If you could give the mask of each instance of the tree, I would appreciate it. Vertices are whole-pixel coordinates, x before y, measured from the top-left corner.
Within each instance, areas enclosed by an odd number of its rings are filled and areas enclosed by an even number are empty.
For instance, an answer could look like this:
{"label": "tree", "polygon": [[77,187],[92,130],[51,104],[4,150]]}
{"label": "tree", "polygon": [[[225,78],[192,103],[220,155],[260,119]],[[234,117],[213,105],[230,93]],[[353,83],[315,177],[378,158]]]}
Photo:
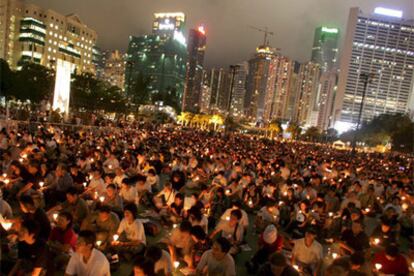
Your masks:
{"label": "tree", "polygon": [[286,130],[287,132],[291,133],[291,138],[295,140],[298,139],[302,131],[302,130],[298,124],[294,122],[290,122]]}
{"label": "tree", "polygon": [[4,59],[0,59],[0,90],[1,94],[7,98],[11,98],[13,96],[12,91],[13,85],[14,73],[10,68],[8,64]]}
{"label": "tree", "polygon": [[321,134],[319,128],[315,127],[309,127],[305,132],[303,136],[305,139],[306,140],[315,142],[316,141],[319,139]]}
{"label": "tree", "polygon": [[269,124],[267,128],[267,132],[268,130],[270,134],[270,138],[273,139],[275,135],[279,134],[281,131],[281,127],[280,123],[273,122]]}

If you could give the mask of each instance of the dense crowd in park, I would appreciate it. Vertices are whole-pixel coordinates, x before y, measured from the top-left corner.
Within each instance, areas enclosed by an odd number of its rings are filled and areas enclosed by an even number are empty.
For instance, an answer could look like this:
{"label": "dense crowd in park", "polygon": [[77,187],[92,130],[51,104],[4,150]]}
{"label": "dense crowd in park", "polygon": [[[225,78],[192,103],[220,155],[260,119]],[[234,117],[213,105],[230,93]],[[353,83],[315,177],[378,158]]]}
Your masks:
{"label": "dense crowd in park", "polygon": [[414,217],[413,156],[397,153],[352,153],[313,143],[263,139],[247,135],[203,131],[179,127],[133,123],[113,124],[111,128],[69,127],[35,123],[2,128],[0,135],[0,206],[1,270],[6,275],[109,275],[119,273],[129,263],[132,275],[241,275],[288,275],[407,275],[414,270]]}

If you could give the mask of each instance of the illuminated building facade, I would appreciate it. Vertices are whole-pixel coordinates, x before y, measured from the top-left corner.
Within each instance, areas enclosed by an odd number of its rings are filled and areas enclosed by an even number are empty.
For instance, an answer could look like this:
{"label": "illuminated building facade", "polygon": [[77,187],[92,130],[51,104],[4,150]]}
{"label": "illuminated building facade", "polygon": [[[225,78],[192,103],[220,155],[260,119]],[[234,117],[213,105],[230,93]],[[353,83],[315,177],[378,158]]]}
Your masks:
{"label": "illuminated building facade", "polygon": [[50,68],[56,69],[56,64],[58,59],[69,62],[74,65],[72,67],[76,73],[88,72],[95,73],[95,67],[92,61],[93,57],[93,48],[96,44],[97,36],[96,32],[88,27],[75,14],[64,15],[49,9],[45,9],[35,5],[19,0],[0,0],[0,57],[6,60],[12,69],[20,69],[23,62],[34,62]]}
{"label": "illuminated building facade", "polygon": [[321,71],[325,72],[332,69],[336,66],[337,60],[338,51],[339,29],[324,26],[316,28],[314,38],[311,62],[317,63],[321,65]]}
{"label": "illuminated building facade", "polygon": [[374,74],[372,82],[368,84],[364,101],[361,122],[370,120],[376,116],[383,113],[408,112],[410,98],[413,92],[414,56],[414,20],[402,19],[402,12],[378,7],[373,15],[364,15],[359,8],[352,8],[350,11],[340,67],[340,75],[334,109],[335,128],[341,132],[353,127],[357,124],[364,88],[364,82],[360,76],[361,73]]}
{"label": "illuminated building facade", "polygon": [[109,55],[105,62],[104,77],[105,81],[109,82],[111,85],[116,86],[122,89],[123,90],[124,89],[125,73],[125,60],[123,55],[117,50],[116,50],[109,54]]}
{"label": "illuminated building facade", "polygon": [[182,103],[182,110],[197,113],[200,111],[200,102],[201,98],[202,82],[204,61],[204,57],[206,45],[206,35],[204,27],[202,25],[197,29],[191,29],[189,33],[188,50],[188,58],[187,65],[186,78],[183,98]]}
{"label": "illuminated building facade", "polygon": [[319,88],[318,109],[319,111],[318,116],[317,127],[322,130],[326,130],[332,126],[332,117],[333,105],[337,88],[337,83],[338,75],[335,69],[330,71],[324,72],[321,75],[319,82]]}
{"label": "illuminated building facade", "polygon": [[[184,86],[186,73],[187,51],[187,46],[186,41],[181,31],[184,23],[184,16],[179,13],[154,13],[153,34],[136,37],[130,35],[128,49],[126,57],[125,82],[125,91],[128,94],[135,84],[140,75],[144,78],[149,80],[148,90],[153,94],[158,93],[169,93],[175,89],[180,101],[184,91]],[[173,18],[179,14],[179,18],[171,23]],[[164,22],[169,27],[163,27],[160,22]]]}
{"label": "illuminated building facade", "polygon": [[240,118],[244,116],[244,102],[246,91],[246,80],[248,73],[248,64],[249,63],[245,62],[234,66],[231,68],[230,99],[230,108],[229,113],[232,117]]}

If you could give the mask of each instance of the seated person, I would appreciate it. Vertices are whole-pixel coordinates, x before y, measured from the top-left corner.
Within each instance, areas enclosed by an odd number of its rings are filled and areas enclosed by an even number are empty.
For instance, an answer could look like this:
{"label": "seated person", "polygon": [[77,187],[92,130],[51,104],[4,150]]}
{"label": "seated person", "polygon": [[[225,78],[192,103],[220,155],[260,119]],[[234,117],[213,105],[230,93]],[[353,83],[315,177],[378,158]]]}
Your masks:
{"label": "seated person", "polygon": [[172,205],[174,203],[175,197],[177,193],[172,187],[171,183],[167,182],[168,183],[165,183],[164,187],[156,196],[153,200],[155,205],[157,209],[161,210]]}
{"label": "seated person", "polygon": [[152,246],[147,248],[145,254],[145,258],[151,260],[154,264],[154,270],[155,274],[160,275],[162,275],[171,276],[173,271],[173,263],[172,263],[170,254],[166,251],[156,246]]}
{"label": "seated person", "polygon": [[193,240],[194,244],[192,248],[191,258],[192,262],[192,264],[188,267],[192,268],[197,266],[200,260],[203,253],[209,249],[210,249],[210,241],[207,235],[204,231],[204,230],[201,226],[197,225],[198,226],[193,226],[190,232],[192,240]]}
{"label": "seated person", "polygon": [[[385,218],[381,218],[381,224],[376,227],[371,235],[371,242],[372,244],[380,249],[384,249],[387,246],[391,244],[397,243],[397,233],[394,231],[392,223],[387,219]],[[378,245],[375,239],[378,239]]]}
{"label": "seated person", "polygon": [[352,222],[352,224],[351,229],[347,229],[342,232],[341,242],[339,244],[340,248],[345,251],[346,254],[352,254],[359,251],[363,251],[368,248],[369,248],[369,241],[367,236],[363,230],[363,226],[361,221],[357,220]]}
{"label": "seated person", "polygon": [[224,221],[223,220],[217,225],[215,229],[210,235],[210,239],[212,239],[219,233],[221,233],[221,236],[229,240],[232,245],[230,250],[230,254],[234,255],[240,252],[240,248],[239,247],[243,240],[244,227],[241,225],[242,213],[240,209],[235,209],[231,211],[229,219]]}
{"label": "seated person", "polygon": [[123,214],[123,202],[118,192],[118,190],[115,184],[108,184],[106,188],[106,193],[104,197],[104,201],[102,203],[110,207],[112,211],[119,215]]}
{"label": "seated person", "polygon": [[183,194],[179,193],[177,193],[174,199],[174,203],[172,203],[170,207],[170,212],[171,216],[170,218],[173,223],[175,223],[180,221],[184,211],[183,209],[184,205],[184,198]]}
{"label": "seated person", "polygon": [[269,224],[260,236],[259,241],[259,248],[258,250],[250,261],[246,263],[248,270],[252,273],[256,272],[260,265],[264,264],[272,253],[281,251],[283,246],[283,240],[282,236],[278,235],[277,228],[273,224]]}
{"label": "seated person", "polygon": [[[51,229],[50,222],[45,212],[42,208],[36,207],[34,201],[32,197],[27,195],[22,195],[19,199],[20,208],[22,212],[22,220],[31,220],[36,221],[39,225],[40,229],[39,230],[39,234],[38,239],[41,239],[46,242],[49,237]],[[17,223],[17,229],[19,224]]]}
{"label": "seated person", "polygon": [[372,258],[372,263],[375,269],[376,264],[382,265],[378,272],[387,275],[409,275],[409,269],[407,261],[405,257],[399,253],[399,250],[397,246],[393,244],[389,244],[384,250],[380,252],[375,254],[373,260]]}
{"label": "seated person", "polygon": [[151,259],[143,257],[144,256],[138,256],[135,260],[134,262],[133,273],[134,276],[150,276],[155,275],[154,270],[154,264],[151,260]]}
{"label": "seated person", "polygon": [[79,197],[77,189],[71,186],[66,193],[66,201],[61,204],[57,205],[49,210],[47,214],[51,215],[54,213],[62,210],[71,213],[73,220],[73,224],[75,229],[79,229],[83,221],[87,216],[89,211],[87,204],[84,199]]}
{"label": "seated person", "polygon": [[229,253],[231,247],[231,243],[227,239],[223,237],[219,237],[213,244],[212,249],[208,250],[203,254],[199,263],[196,270],[198,275],[214,275],[231,276],[235,276],[236,274],[235,264],[233,258]]}
{"label": "seated person", "polygon": [[279,252],[275,252],[269,257],[269,261],[261,268],[258,274],[260,276],[298,276],[300,275],[297,270],[296,270],[287,262],[286,258],[283,254]]}
{"label": "seated person", "polygon": [[101,205],[103,206],[99,206],[96,213],[93,213],[85,219],[82,225],[81,230],[88,230],[92,231],[96,234],[96,238],[99,243],[98,248],[104,251],[111,242],[114,234],[116,234],[120,223],[118,215],[110,211],[110,207],[105,205]]}
{"label": "seated person", "polygon": [[109,262],[104,254],[100,251],[94,248],[96,241],[95,234],[90,231],[80,231],[76,246],[76,251],[71,257],[65,271],[65,276],[95,275],[106,276],[110,276],[110,267]]}
{"label": "seated person", "polygon": [[72,227],[73,218],[71,214],[64,211],[60,212],[57,218],[57,226],[52,229],[48,242],[50,249],[51,253],[55,256],[54,261],[56,267],[59,268],[62,264],[66,265],[70,257],[70,254],[74,252],[76,249],[77,236]]}
{"label": "seated person", "polygon": [[306,271],[312,274],[316,274],[319,273],[322,262],[323,254],[323,250],[321,244],[315,240],[317,234],[315,229],[309,226],[305,231],[305,237],[301,239],[295,240],[293,249],[292,250],[292,265],[297,265],[302,271]]}
{"label": "seated person", "polygon": [[130,178],[123,178],[121,188],[119,194],[122,199],[124,204],[135,203],[133,204],[138,204],[138,193],[135,186],[135,180]]}
{"label": "seated person", "polygon": [[189,265],[191,264],[191,251],[193,246],[193,242],[191,238],[190,233],[192,227],[190,222],[186,221],[182,221],[180,226],[172,230],[171,236],[167,242],[169,250],[173,263],[181,258],[183,258],[185,262]]}
{"label": "seated person", "polygon": [[137,214],[138,210],[136,204],[131,203],[124,206],[124,217],[121,221],[119,227],[117,231],[117,235],[119,236],[119,240],[115,240],[112,242],[112,246],[117,252],[122,253],[127,260],[132,254],[138,254],[143,253],[146,243],[146,239],[144,227],[142,222],[137,218]]}
{"label": "seated person", "polygon": [[18,234],[18,259],[11,271],[10,270],[9,275],[53,275],[52,266],[50,262],[48,247],[44,240],[39,238],[40,227],[38,222],[30,219],[25,219],[21,224]]}
{"label": "seated person", "polygon": [[264,230],[268,224],[277,224],[279,220],[279,211],[277,207],[275,206],[275,202],[271,200],[267,200],[266,205],[260,209],[256,217],[256,223],[255,221],[256,226],[256,230],[260,232]]}

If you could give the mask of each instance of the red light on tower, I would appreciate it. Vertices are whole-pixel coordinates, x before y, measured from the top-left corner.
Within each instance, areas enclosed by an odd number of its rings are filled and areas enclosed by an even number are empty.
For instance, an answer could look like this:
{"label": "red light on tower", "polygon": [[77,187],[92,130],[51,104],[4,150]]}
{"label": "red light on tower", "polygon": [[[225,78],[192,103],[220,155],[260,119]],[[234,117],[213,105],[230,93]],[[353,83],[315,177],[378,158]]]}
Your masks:
{"label": "red light on tower", "polygon": [[198,28],[198,31],[204,35],[206,34],[204,26],[200,25]]}

